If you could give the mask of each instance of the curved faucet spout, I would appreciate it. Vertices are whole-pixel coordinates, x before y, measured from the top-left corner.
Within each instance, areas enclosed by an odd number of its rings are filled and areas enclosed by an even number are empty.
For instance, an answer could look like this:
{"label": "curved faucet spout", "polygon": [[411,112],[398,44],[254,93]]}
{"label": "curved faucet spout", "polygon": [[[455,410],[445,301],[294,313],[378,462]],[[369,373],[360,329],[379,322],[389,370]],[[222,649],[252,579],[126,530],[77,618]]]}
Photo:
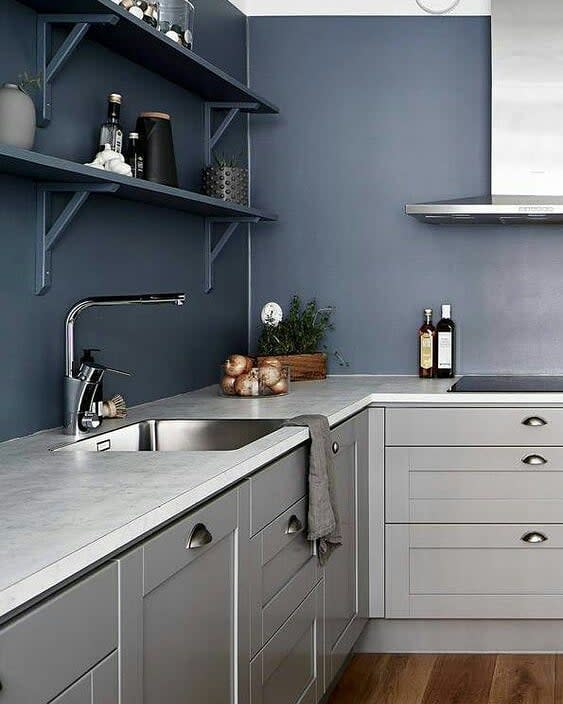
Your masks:
{"label": "curved faucet spout", "polygon": [[122,296],[93,297],[88,299],[84,299],[76,303],[69,311],[66,317],[65,324],[65,375],[68,377],[73,377],[74,365],[74,326],[75,322],[81,313],[88,308],[96,306],[109,306],[124,305],[147,304],[172,304],[180,306],[186,302],[186,293],[159,293],[157,294],[149,294]]}

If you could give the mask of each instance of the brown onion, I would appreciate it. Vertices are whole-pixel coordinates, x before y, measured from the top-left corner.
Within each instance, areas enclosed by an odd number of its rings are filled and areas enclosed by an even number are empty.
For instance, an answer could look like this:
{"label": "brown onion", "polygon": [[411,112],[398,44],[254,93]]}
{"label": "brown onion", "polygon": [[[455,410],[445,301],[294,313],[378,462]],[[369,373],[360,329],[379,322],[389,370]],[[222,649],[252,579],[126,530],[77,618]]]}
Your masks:
{"label": "brown onion", "polygon": [[259,382],[256,370],[251,370],[250,372],[246,372],[237,377],[235,381],[235,393],[241,396],[259,396]]}
{"label": "brown onion", "polygon": [[282,368],[282,364],[280,360],[275,357],[270,356],[259,359],[259,367],[271,367],[277,369],[281,373]]}
{"label": "brown onion", "polygon": [[273,394],[283,394],[288,392],[289,386],[287,378],[282,378],[278,382],[270,387]]}
{"label": "brown onion", "polygon": [[224,367],[225,373],[229,376],[236,377],[245,372],[249,370],[247,364],[248,358],[246,356],[238,354],[234,354],[229,357],[225,363]]}
{"label": "brown onion", "polygon": [[276,367],[268,365],[264,365],[259,368],[258,373],[261,383],[265,385],[270,387],[276,384],[280,381],[281,377],[281,369],[277,369]]}
{"label": "brown onion", "polygon": [[225,375],[221,381],[221,388],[223,392],[228,395],[235,395],[235,387],[236,377]]}

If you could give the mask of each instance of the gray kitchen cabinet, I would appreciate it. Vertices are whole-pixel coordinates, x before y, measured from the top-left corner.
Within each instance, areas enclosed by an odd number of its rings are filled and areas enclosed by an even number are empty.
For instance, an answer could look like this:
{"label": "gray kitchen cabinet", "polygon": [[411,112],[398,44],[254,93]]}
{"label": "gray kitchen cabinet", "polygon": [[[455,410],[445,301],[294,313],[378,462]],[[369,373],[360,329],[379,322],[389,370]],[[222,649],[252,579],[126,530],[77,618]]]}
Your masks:
{"label": "gray kitchen cabinet", "polygon": [[386,517],[388,523],[560,523],[563,516],[563,447],[528,446],[524,447],[391,447],[386,449]]}
{"label": "gray kitchen cabinet", "polygon": [[[237,612],[239,584],[238,537],[238,490],[234,489],[169,527],[119,560],[121,616],[120,622],[121,704],[185,704],[189,702],[205,702],[209,704],[234,704],[245,700],[237,695],[238,672],[245,673],[238,660],[239,619]],[[240,624],[249,620],[241,617]]]}
{"label": "gray kitchen cabinet", "polygon": [[307,597],[252,662],[250,667],[251,679],[251,691],[250,704],[317,704],[323,693],[323,644],[324,638],[323,599],[322,584],[319,584]]}
{"label": "gray kitchen cabinet", "polygon": [[530,407],[512,408],[453,408],[426,407],[422,408],[391,408],[386,410],[386,446],[495,446],[562,445],[563,431],[563,408],[534,408]]}
{"label": "gray kitchen cabinet", "polygon": [[118,653],[114,652],[91,671],[71,686],[57,698],[49,704],[118,704]]}
{"label": "gray kitchen cabinet", "polygon": [[334,551],[324,570],[325,600],[325,643],[327,658],[327,685],[335,677],[364,627],[368,613],[368,570],[369,550],[368,527],[368,467],[369,463],[368,448],[368,413],[364,412],[337,427],[331,434],[335,464],[335,484],[337,505],[340,517],[343,545]]}
{"label": "gray kitchen cabinet", "polygon": [[444,618],[469,619],[559,619],[563,618],[563,525],[527,524],[513,525],[393,524],[387,526],[386,539],[387,567],[386,618],[440,619]]}
{"label": "gray kitchen cabinet", "polygon": [[117,704],[117,658],[115,653],[118,641],[117,565],[113,563],[87,577],[2,627],[0,631],[0,700],[1,704],[85,704]]}

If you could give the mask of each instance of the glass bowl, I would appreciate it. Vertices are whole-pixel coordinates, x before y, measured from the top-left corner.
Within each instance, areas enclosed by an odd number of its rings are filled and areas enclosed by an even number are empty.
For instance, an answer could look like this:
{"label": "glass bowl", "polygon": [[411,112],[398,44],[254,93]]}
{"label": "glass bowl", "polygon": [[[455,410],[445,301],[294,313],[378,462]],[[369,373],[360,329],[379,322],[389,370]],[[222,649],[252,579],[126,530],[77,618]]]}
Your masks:
{"label": "glass bowl", "polygon": [[270,364],[259,366],[254,366],[249,370],[237,376],[232,376],[226,373],[224,364],[221,368],[219,385],[220,395],[235,398],[257,398],[281,396],[287,395],[290,391],[290,366],[276,365]]}

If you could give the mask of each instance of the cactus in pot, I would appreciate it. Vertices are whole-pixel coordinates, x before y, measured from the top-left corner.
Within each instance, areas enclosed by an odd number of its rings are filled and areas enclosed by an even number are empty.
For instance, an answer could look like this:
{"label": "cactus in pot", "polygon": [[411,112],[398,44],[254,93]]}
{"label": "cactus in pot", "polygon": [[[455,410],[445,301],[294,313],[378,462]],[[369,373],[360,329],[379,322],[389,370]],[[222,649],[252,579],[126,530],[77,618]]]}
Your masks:
{"label": "cactus in pot", "polygon": [[248,205],[248,170],[238,165],[239,161],[236,157],[227,157],[223,155],[215,155],[215,164],[204,168],[202,174],[202,182],[203,192],[209,196],[243,205]]}

